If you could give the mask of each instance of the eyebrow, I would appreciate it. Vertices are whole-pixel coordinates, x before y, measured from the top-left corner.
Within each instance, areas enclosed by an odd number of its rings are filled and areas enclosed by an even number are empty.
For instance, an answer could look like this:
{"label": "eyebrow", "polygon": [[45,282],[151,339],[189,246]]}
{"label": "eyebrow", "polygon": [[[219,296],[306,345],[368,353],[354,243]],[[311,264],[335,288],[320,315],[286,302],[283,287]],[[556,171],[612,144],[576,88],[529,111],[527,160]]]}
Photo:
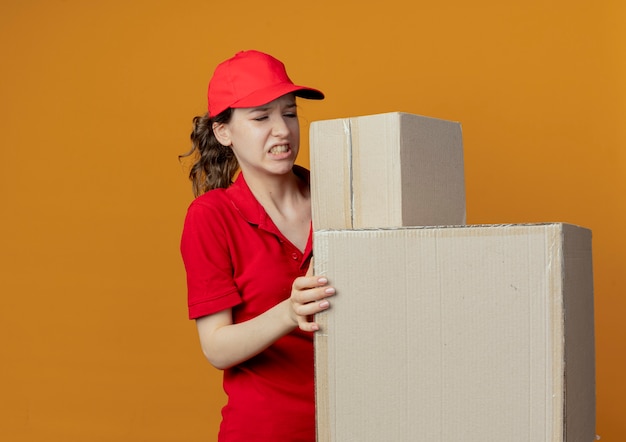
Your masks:
{"label": "eyebrow", "polygon": [[[256,112],[261,111],[259,112],[267,111],[270,107],[271,106],[263,105],[262,106],[256,107],[250,109],[249,112]],[[285,108],[291,109],[292,108],[296,108],[297,106],[296,102],[295,101],[291,103],[290,103],[285,106]]]}

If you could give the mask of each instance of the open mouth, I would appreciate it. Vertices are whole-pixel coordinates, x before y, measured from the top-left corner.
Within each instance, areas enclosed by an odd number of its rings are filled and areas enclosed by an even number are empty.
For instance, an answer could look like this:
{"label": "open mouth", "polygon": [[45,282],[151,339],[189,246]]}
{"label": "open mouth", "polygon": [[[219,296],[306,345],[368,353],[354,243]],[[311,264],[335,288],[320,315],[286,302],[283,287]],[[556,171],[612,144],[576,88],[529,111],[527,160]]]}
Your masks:
{"label": "open mouth", "polygon": [[273,146],[270,150],[269,152],[272,154],[279,154],[288,152],[290,150],[290,146],[288,145],[280,145],[276,146]]}

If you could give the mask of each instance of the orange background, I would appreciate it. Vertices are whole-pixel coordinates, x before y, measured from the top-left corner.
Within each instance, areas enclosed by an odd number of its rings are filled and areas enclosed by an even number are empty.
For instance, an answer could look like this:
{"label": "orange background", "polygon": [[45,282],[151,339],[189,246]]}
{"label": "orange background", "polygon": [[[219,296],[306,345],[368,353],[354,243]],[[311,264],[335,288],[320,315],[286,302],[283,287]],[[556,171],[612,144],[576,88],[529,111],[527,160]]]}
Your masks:
{"label": "orange background", "polygon": [[[300,102],[305,145],[310,121],[394,111],[401,111],[462,122],[464,134],[468,223],[570,222],[593,229],[597,340],[597,429],[603,441],[626,441],[626,421],[622,415],[626,398],[625,299],[619,279],[626,273],[626,25],[626,2],[619,0],[434,1],[395,0],[375,2],[320,0],[306,4],[290,1],[153,1],[4,0],[0,6],[0,195],[1,199],[0,292],[0,441],[158,442],[215,440],[222,399],[219,373],[203,361],[192,322],[186,319],[185,281],[178,246],[183,217],[192,196],[189,184],[176,156],[188,149],[191,117],[204,111],[206,83],[216,63],[242,49],[257,48],[284,60],[293,79],[325,90],[325,102]],[[306,147],[300,161],[308,165]]]}

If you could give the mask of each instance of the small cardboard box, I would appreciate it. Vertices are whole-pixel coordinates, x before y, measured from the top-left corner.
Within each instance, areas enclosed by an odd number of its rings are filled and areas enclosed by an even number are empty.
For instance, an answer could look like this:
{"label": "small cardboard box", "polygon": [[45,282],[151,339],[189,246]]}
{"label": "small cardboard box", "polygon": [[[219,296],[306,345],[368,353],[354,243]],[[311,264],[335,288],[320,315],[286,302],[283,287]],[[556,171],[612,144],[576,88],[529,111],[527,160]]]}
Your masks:
{"label": "small cardboard box", "polygon": [[461,127],[460,123],[404,113],[395,112],[373,115],[312,122],[310,130],[311,176],[313,223],[314,230],[416,226],[465,225],[465,194],[463,148]]}
{"label": "small cardboard box", "polygon": [[315,274],[327,274],[337,291],[329,310],[317,316],[322,328],[315,336],[318,441],[325,442],[416,442],[592,442],[595,438],[595,376],[591,231],[567,224],[535,224],[531,225],[509,225],[326,231],[315,231]]}

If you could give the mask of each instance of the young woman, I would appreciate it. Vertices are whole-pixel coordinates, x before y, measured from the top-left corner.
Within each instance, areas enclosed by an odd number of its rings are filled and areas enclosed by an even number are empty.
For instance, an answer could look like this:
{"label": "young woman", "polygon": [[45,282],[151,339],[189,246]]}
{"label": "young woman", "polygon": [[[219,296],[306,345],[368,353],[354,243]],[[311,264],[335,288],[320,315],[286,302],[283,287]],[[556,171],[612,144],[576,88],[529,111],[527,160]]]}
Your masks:
{"label": "young woman", "polygon": [[330,307],[327,298],[335,293],[325,277],[314,276],[308,271],[312,257],[311,213],[308,171],[295,165],[300,138],[296,98],[323,99],[324,95],[318,90],[294,84],[289,78],[282,62],[267,54],[256,51],[242,51],[217,66],[209,84],[207,115],[194,118],[191,155],[194,160],[190,175],[196,197],[188,209],[181,242],[181,251],[187,273],[189,317],[195,319],[203,352],[211,364],[224,371],[223,385],[229,399],[222,411],[219,441],[315,442],[314,364],[312,334],[320,328],[312,319],[313,315]]}

